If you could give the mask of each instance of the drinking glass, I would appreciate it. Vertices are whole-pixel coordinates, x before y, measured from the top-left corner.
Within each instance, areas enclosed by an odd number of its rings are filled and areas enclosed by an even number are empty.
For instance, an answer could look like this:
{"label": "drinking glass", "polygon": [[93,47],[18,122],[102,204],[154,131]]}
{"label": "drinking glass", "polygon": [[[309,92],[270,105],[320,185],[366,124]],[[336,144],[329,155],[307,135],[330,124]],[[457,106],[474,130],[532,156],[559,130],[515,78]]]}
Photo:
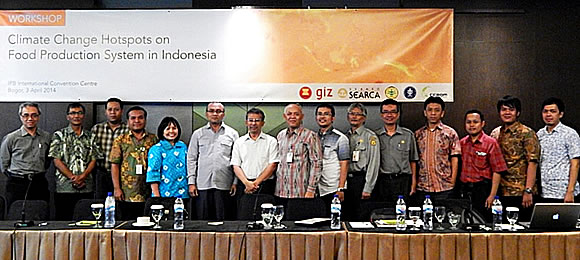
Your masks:
{"label": "drinking glass", "polygon": [[457,226],[459,224],[461,216],[461,214],[456,214],[455,212],[451,211],[447,214],[449,221],[449,222],[451,225],[451,230],[456,230],[458,229]]}
{"label": "drinking glass", "polygon": [[417,223],[420,218],[421,214],[422,211],[420,207],[409,207],[409,216],[412,221],[413,221],[413,225],[411,229],[410,230],[414,231],[418,231],[420,230]]}
{"label": "drinking glass", "polygon": [[506,210],[507,214],[507,218],[510,224],[510,231],[516,231],[515,224],[517,222],[519,213],[519,209],[516,207],[507,207]]}
{"label": "drinking glass", "polygon": [[95,228],[100,228],[99,221],[100,217],[101,217],[104,206],[105,205],[98,203],[100,204],[91,204],[91,210],[92,214],[95,218],[96,219],[96,223]]}
{"label": "drinking glass", "polygon": [[437,206],[435,207],[434,208],[434,215],[436,219],[439,224],[439,228],[438,226],[437,230],[444,230],[443,225],[442,223],[445,217],[446,212],[446,208],[443,206]]}
{"label": "drinking glass", "polygon": [[281,229],[283,228],[283,224],[282,226],[281,221],[284,215],[284,208],[282,205],[278,205],[273,207],[273,216],[275,221],[274,222],[274,226],[273,224],[274,229]]}
{"label": "drinking glass", "polygon": [[155,223],[154,227],[152,228],[156,229],[160,229],[161,227],[159,223],[163,215],[164,209],[163,205],[152,205],[151,208],[151,216],[153,219]]}
{"label": "drinking glass", "polygon": [[261,210],[261,213],[262,219],[264,223],[264,229],[270,229],[273,227],[271,226],[272,222],[274,213],[273,210],[273,204],[269,203],[265,203],[261,205],[262,212]]}

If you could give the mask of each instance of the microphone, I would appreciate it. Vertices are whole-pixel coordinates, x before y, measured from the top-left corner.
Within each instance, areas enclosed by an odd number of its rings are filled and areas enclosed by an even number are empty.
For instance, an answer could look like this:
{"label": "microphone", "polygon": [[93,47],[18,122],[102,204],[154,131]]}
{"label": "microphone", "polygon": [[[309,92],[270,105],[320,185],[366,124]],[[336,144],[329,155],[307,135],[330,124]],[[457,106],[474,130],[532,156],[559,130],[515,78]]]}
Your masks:
{"label": "microphone", "polygon": [[260,185],[256,195],[252,213],[253,213],[252,218],[254,221],[248,222],[247,227],[249,229],[263,229],[264,227],[264,225],[255,221],[257,212],[257,205],[259,196],[263,185]]}
{"label": "microphone", "polygon": [[29,183],[26,190],[21,211],[21,219],[20,221],[15,223],[14,226],[17,227],[28,227],[33,226],[35,225],[33,220],[26,221],[26,215],[25,211],[26,207],[27,197],[29,193],[29,190],[31,186],[32,182],[32,177],[29,177]]}

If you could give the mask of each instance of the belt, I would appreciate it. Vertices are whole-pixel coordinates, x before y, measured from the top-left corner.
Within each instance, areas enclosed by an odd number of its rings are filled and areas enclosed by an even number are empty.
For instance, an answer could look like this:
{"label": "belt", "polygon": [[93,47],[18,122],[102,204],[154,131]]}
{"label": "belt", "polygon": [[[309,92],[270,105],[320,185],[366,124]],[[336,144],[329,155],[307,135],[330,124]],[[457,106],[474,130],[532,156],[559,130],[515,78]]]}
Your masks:
{"label": "belt", "polygon": [[409,174],[402,173],[399,173],[395,174],[380,174],[378,175],[379,177],[380,178],[393,179],[404,176],[409,175]]}
{"label": "belt", "polygon": [[358,176],[364,175],[362,176],[366,175],[366,171],[351,171],[350,173],[349,171],[347,177],[351,177]]}
{"label": "belt", "polygon": [[36,174],[18,174],[10,172],[7,172],[9,177],[14,178],[25,180],[24,179],[32,180],[34,176],[38,175]]}

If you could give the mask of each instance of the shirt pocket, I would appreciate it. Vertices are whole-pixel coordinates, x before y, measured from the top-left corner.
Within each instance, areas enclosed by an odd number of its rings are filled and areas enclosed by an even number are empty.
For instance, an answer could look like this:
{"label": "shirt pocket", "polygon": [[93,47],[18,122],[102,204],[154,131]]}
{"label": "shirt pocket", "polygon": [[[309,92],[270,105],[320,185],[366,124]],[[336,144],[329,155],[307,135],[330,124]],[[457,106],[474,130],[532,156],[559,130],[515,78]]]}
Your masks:
{"label": "shirt pocket", "polygon": [[334,151],[333,147],[329,145],[324,145],[323,147],[324,155],[324,159],[327,160],[331,158],[332,154]]}
{"label": "shirt pocket", "polygon": [[220,151],[224,156],[228,156],[228,158],[231,154],[233,143],[234,142],[232,139],[228,138],[224,138],[219,140],[219,144]]}
{"label": "shirt pocket", "polygon": [[209,153],[210,149],[210,144],[209,140],[200,140],[198,145],[199,153],[205,155],[207,155]]}
{"label": "shirt pocket", "polygon": [[402,140],[397,144],[396,149],[399,153],[400,155],[401,153],[402,158],[407,158],[409,154],[410,148],[409,144],[403,140]]}
{"label": "shirt pocket", "polygon": [[475,156],[474,157],[474,166],[478,169],[483,169],[487,168],[487,156],[478,154],[483,152],[476,152]]}

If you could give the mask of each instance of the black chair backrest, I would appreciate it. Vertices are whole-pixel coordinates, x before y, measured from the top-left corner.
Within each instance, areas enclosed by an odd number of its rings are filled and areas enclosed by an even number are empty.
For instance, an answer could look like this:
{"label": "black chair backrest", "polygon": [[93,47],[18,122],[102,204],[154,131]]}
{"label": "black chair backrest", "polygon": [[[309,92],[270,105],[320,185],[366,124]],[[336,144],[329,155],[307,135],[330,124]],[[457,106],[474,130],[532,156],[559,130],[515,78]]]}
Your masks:
{"label": "black chair backrest", "polygon": [[[163,205],[164,207],[164,214],[162,218],[162,219],[173,220],[174,211],[174,207],[175,199],[177,198],[171,197],[151,197],[146,200],[146,201],[144,209],[144,216],[151,216],[151,205]],[[187,205],[186,208],[187,210]]]}
{"label": "black chair backrest", "polygon": [[[94,220],[94,216],[92,215],[91,208],[91,204],[95,204],[99,203],[104,205],[105,200],[101,199],[81,199],[76,203],[73,214],[73,220],[75,221],[86,220]],[[104,206],[101,215],[101,220],[104,220]]]}
{"label": "black chair backrest", "polygon": [[[49,210],[48,203],[43,200],[27,200],[25,206],[25,214],[26,220],[48,220],[49,216]],[[23,206],[24,200],[15,200],[11,205],[7,216],[7,220],[21,220],[21,214]]]}
{"label": "black chair backrest", "polygon": [[238,199],[237,210],[237,220],[260,220],[261,218],[260,205],[264,203],[274,203],[275,201],[274,196],[267,194],[244,194]]}
{"label": "black chair backrest", "polygon": [[370,201],[366,200],[368,201],[361,201],[360,208],[356,217],[356,219],[350,221],[369,221],[373,212],[374,211],[378,209],[393,208],[395,207],[394,203],[390,202],[386,202]]}
{"label": "black chair backrest", "polygon": [[4,220],[5,219],[6,209],[6,201],[4,197],[2,196],[0,196],[0,220]]}
{"label": "black chair backrest", "polygon": [[285,214],[285,219],[294,221],[295,220],[302,220],[311,218],[322,217],[327,217],[331,214],[326,212],[327,207],[322,199],[318,198],[296,198],[292,199],[288,199],[287,208]]}

